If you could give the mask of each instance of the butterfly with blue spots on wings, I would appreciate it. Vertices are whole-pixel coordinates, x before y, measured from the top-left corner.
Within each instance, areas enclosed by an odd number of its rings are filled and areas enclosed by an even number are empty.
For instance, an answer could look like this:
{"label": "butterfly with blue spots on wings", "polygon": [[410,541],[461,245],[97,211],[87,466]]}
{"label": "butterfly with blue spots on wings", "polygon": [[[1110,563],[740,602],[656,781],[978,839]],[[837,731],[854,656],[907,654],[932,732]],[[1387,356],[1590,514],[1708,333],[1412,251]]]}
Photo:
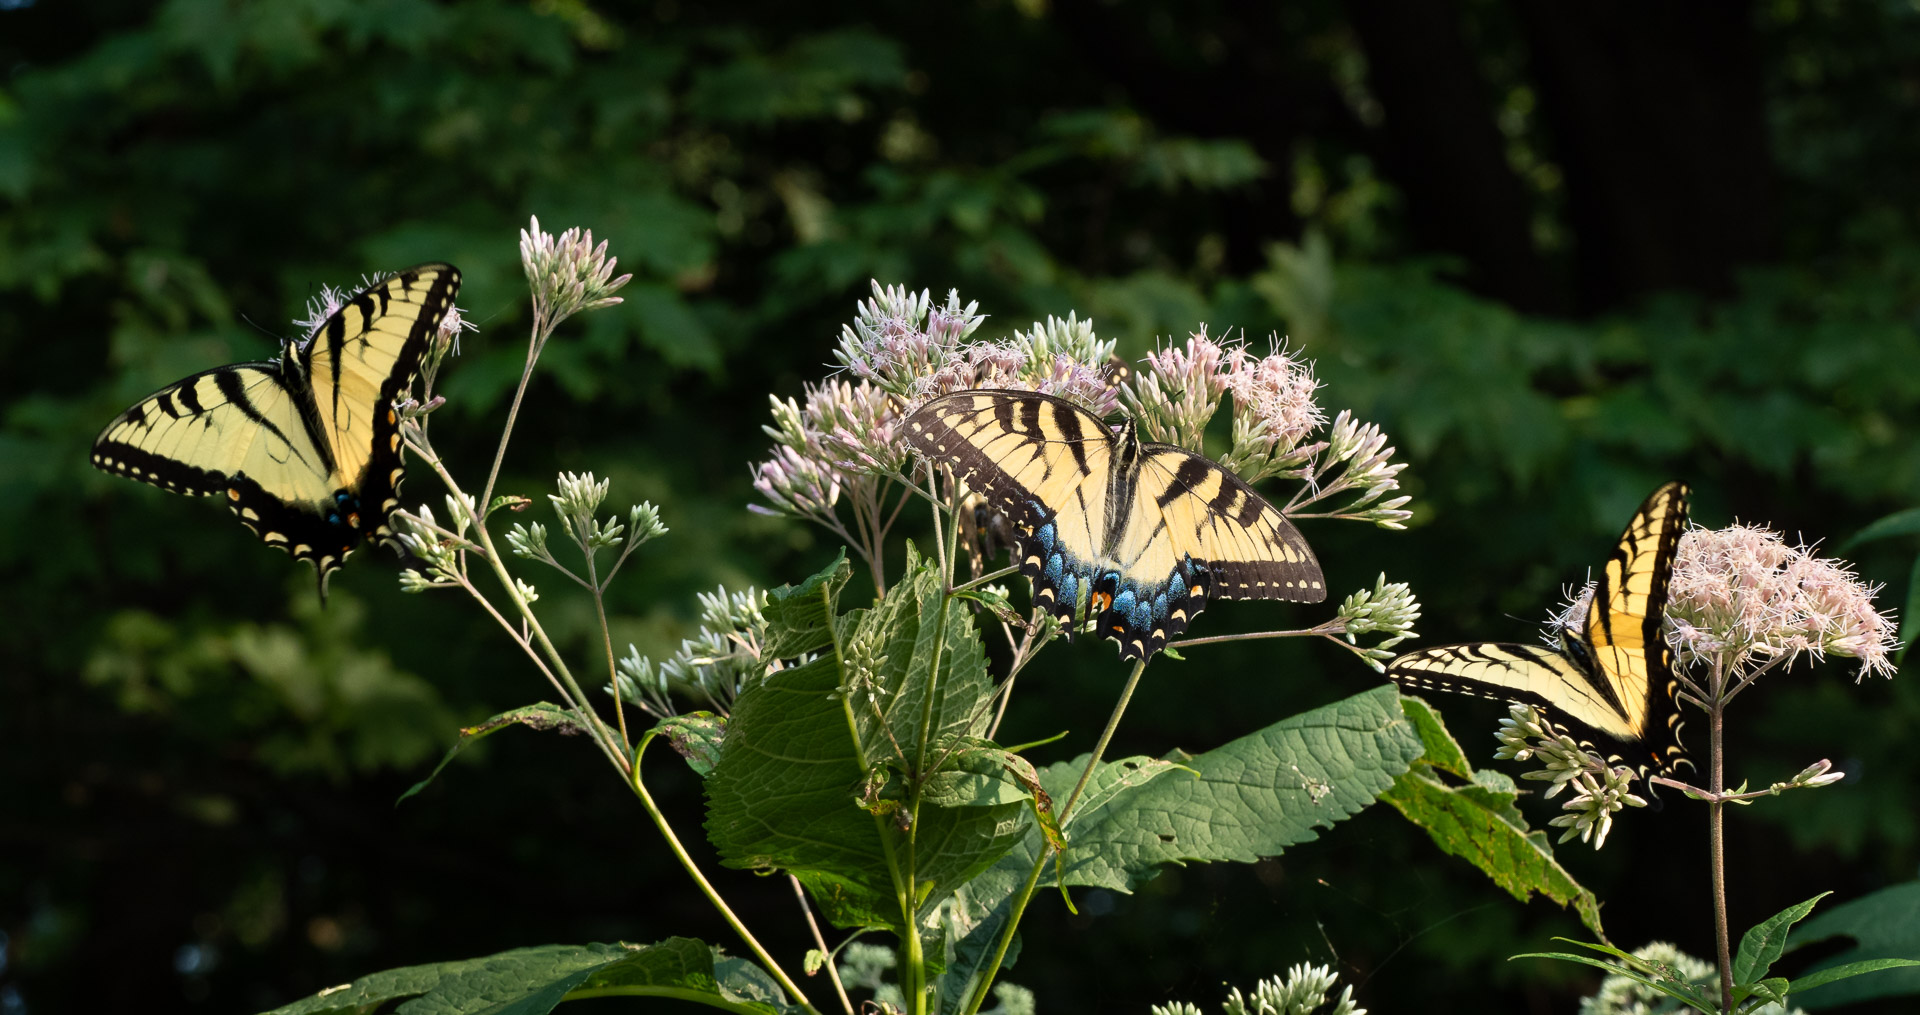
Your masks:
{"label": "butterfly with blue spots on wings", "polygon": [[905,419],[906,439],[923,457],[952,469],[955,480],[983,497],[1010,521],[1022,572],[1034,582],[1034,602],[1076,630],[1091,617],[1099,634],[1118,642],[1121,658],[1148,658],[1185,630],[1211,599],[1272,599],[1317,603],[1327,597],[1322,570],[1304,539],[1282,513],[1232,473],[1209,459],[1176,446],[1141,442],[1130,418],[1115,432],[1093,413],[1061,399],[1023,390],[969,390],[934,398]]}

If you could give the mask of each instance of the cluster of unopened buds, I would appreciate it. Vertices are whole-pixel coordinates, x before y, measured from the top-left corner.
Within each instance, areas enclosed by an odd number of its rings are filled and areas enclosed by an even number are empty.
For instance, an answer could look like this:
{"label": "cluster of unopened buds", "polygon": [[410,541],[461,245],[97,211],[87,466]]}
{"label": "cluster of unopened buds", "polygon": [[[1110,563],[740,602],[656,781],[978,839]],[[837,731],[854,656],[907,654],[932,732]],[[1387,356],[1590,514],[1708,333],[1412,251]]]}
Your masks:
{"label": "cluster of unopened buds", "polygon": [[[1343,987],[1339,995],[1331,1000],[1327,996],[1339,980],[1329,967],[1309,964],[1295,964],[1284,977],[1274,977],[1260,982],[1250,994],[1244,994],[1237,988],[1231,988],[1221,1008],[1222,1015],[1366,1015],[1366,1009],[1358,1007],[1352,999],[1352,986]],[[1151,1015],[1203,1015],[1202,1009],[1188,1001],[1150,1007]]]}
{"label": "cluster of unopened buds", "polygon": [[575,313],[616,305],[623,301],[614,294],[631,280],[631,274],[613,275],[619,259],[607,255],[608,245],[604,240],[595,246],[591,230],[569,229],[556,237],[541,230],[538,219],[533,217],[529,229],[521,231],[520,249],[523,268],[532,287],[535,310],[543,319],[549,329]]}
{"label": "cluster of unopened buds", "polygon": [[1566,842],[1577,837],[1597,849],[1603,846],[1612,826],[1613,815],[1629,806],[1642,807],[1648,802],[1630,791],[1637,776],[1634,769],[1608,764],[1528,705],[1514,703],[1496,735],[1500,745],[1494,757],[1503,760],[1538,760],[1542,768],[1521,774],[1524,779],[1551,782],[1543,796],[1550,799],[1569,789],[1574,793],[1562,806],[1564,813],[1548,823],[1566,829],[1558,841]]}

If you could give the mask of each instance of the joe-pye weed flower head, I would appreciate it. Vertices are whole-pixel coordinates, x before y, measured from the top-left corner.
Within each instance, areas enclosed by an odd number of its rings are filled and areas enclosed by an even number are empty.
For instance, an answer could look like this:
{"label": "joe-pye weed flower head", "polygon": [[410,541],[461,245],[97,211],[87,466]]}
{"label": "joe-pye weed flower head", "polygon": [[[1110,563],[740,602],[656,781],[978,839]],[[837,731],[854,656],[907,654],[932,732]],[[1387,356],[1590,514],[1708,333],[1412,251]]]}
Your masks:
{"label": "joe-pye weed flower head", "polygon": [[1830,654],[1859,661],[1856,679],[1873,674],[1891,677],[1895,669],[1888,655],[1895,646],[1896,628],[1891,617],[1874,609],[1873,598],[1880,588],[1863,583],[1842,561],[1815,556],[1810,547],[1788,545],[1780,535],[1760,526],[1738,524],[1719,530],[1691,530],[1682,537],[1677,551],[1667,610],[1669,643],[1678,659],[1687,664],[1720,668],[1728,677],[1744,684],[1766,669],[1787,666],[1804,657],[1816,662]]}

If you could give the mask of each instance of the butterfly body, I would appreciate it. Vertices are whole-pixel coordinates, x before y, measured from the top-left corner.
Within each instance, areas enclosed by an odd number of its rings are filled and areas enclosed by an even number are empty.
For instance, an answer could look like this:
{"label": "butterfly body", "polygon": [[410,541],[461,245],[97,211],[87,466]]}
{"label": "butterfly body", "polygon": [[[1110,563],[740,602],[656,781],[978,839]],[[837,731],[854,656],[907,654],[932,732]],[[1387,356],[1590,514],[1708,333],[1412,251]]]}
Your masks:
{"label": "butterfly body", "polygon": [[388,517],[397,505],[403,471],[396,399],[404,396],[458,288],[459,274],[452,266],[430,264],[392,275],[347,301],[304,342],[288,342],[274,360],[219,366],[168,385],[116,416],[93,443],[92,463],[105,471],[188,495],[221,497],[247,528],[268,544],[315,565],[323,595],[328,575],[362,544],[392,538]]}
{"label": "butterfly body", "polygon": [[907,439],[924,457],[952,468],[956,479],[1008,517],[1021,570],[1034,584],[1034,603],[1074,627],[1090,616],[1099,634],[1119,642],[1122,659],[1148,657],[1184,630],[1212,598],[1267,598],[1316,603],[1326,596],[1322,573],[1306,542],[1278,510],[1218,464],[1175,446],[1141,442],[1131,419],[1113,432],[1095,415],[1064,400],[1023,391],[974,390],[937,397],[906,418]]}
{"label": "butterfly body", "polygon": [[1439,646],[1402,654],[1388,665],[1388,676],[1406,688],[1471,694],[1532,705],[1581,735],[1589,745],[1599,745],[1643,773],[1668,771],[1685,759],[1678,740],[1680,724],[1673,660],[1661,631],[1676,548],[1688,522],[1687,486],[1671,482],[1656,490],[1639,508],[1595,582],[1586,608],[1557,627],[1554,646],[1486,642]]}

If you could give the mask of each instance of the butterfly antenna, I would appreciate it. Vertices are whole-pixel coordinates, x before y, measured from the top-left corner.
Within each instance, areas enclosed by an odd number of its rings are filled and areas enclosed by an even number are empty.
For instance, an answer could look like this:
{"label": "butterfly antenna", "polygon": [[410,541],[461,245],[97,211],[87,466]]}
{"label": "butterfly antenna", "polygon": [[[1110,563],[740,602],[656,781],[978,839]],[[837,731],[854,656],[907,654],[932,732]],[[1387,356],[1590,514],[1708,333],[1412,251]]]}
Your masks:
{"label": "butterfly antenna", "polygon": [[278,344],[283,346],[287,344],[289,340],[286,336],[276,332],[253,321],[251,317],[242,312],[240,316],[242,320],[262,335],[271,339]]}

